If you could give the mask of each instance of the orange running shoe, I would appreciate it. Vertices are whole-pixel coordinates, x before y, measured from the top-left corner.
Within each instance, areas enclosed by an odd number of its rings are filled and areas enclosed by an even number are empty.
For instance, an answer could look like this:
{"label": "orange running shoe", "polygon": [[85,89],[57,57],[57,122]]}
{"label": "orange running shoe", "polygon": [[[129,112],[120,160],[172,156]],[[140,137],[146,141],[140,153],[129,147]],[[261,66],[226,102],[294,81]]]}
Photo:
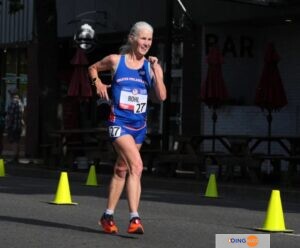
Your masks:
{"label": "orange running shoe", "polygon": [[131,219],[130,222],[127,232],[133,234],[144,234],[144,229],[142,225],[141,220],[139,217],[135,217]]}
{"label": "orange running shoe", "polygon": [[118,232],[118,228],[115,223],[113,219],[113,215],[109,215],[104,213],[98,223],[100,225],[101,225],[105,233],[107,233],[114,234]]}

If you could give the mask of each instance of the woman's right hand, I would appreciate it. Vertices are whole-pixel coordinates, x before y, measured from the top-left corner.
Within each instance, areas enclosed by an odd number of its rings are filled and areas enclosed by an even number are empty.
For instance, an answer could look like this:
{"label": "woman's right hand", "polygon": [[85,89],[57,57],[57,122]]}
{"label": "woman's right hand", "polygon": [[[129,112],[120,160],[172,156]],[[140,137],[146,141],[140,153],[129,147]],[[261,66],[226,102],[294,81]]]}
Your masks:
{"label": "woman's right hand", "polygon": [[95,85],[96,87],[97,93],[101,99],[105,99],[105,100],[109,101],[109,98],[107,89],[111,87],[111,85],[107,85],[102,83],[99,78],[95,81]]}

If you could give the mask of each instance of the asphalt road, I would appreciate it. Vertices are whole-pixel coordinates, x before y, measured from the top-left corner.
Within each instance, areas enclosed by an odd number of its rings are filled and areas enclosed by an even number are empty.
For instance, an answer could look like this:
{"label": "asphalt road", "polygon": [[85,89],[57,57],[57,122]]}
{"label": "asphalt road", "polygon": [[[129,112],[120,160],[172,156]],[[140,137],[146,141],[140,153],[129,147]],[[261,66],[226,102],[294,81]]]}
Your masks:
{"label": "asphalt road", "polygon": [[[55,247],[64,248],[126,247],[130,248],[139,247],[159,248],[174,247],[215,247],[215,234],[223,234],[227,233],[238,234],[254,233],[261,234],[253,229],[262,226],[265,217],[268,202],[254,197],[246,197],[242,200],[224,197],[216,199],[205,198],[194,192],[183,192],[167,190],[160,190],[149,187],[143,190],[140,208],[140,212],[145,230],[145,235],[130,235],[126,233],[128,222],[128,210],[127,203],[124,197],[120,201],[115,214],[115,219],[121,232],[116,235],[104,234],[96,224],[105,207],[107,186],[100,183],[100,187],[89,187],[79,180],[75,181],[69,180],[72,200],[79,204],[75,206],[55,205],[47,203],[54,199],[56,192],[59,178],[49,178],[27,177],[10,175],[0,178],[0,248],[51,248]],[[295,230],[293,234],[271,233],[271,248],[277,248],[287,247],[294,248],[299,247],[300,237],[300,204],[296,202],[287,202],[283,203],[286,228]]]}

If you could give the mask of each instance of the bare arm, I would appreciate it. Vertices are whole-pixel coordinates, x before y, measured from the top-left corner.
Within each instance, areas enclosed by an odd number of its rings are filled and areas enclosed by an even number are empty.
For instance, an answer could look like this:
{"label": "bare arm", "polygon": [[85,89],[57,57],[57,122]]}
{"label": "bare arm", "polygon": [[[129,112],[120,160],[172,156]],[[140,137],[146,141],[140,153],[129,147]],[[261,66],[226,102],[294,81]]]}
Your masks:
{"label": "bare arm", "polygon": [[103,84],[98,75],[98,73],[102,71],[106,71],[111,70],[109,71],[115,70],[115,68],[117,64],[119,59],[119,55],[112,54],[103,58],[103,59],[95,63],[88,68],[88,70],[89,76],[95,85],[97,90],[97,94],[102,98],[108,100],[109,100],[107,89],[111,86],[109,85]]}
{"label": "bare arm", "polygon": [[166,99],[167,95],[166,87],[165,86],[163,76],[163,71],[159,63],[158,64],[158,59],[155,57],[149,56],[149,60],[154,78],[155,84],[154,82],[154,87],[156,95],[159,101],[163,101]]}

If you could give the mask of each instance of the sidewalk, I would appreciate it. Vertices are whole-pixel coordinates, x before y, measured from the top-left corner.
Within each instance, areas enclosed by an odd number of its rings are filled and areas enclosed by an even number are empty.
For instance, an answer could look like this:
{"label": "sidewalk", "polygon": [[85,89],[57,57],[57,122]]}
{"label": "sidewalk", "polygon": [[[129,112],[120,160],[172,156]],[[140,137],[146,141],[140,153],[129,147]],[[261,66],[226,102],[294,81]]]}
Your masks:
{"label": "sidewalk", "polygon": [[[281,193],[282,202],[286,201],[296,203],[300,203],[300,189],[299,185],[291,187],[287,187],[280,185],[260,184],[252,184],[249,182],[225,182],[217,180],[217,184],[219,196],[223,198],[237,198],[241,200],[250,198],[259,200],[268,201],[271,193],[272,189],[279,189]],[[148,189],[167,190],[181,192],[187,192],[197,194],[201,197],[205,192],[208,181],[207,179],[197,180],[191,177],[180,175],[177,178],[173,177],[164,177],[147,173],[145,171],[142,178],[142,185],[143,189]],[[7,174],[13,176],[18,176],[33,177],[58,179],[60,174],[63,169],[57,169],[46,167],[41,160],[36,160],[34,164],[33,162],[27,164],[23,163],[15,164],[5,163],[5,169]],[[97,172],[98,181],[101,185],[108,186],[111,178],[112,169],[107,166],[101,166],[96,168]],[[69,179],[70,180],[85,182],[88,171],[80,170],[82,171],[68,171]],[[9,143],[7,141],[5,136],[4,138],[4,149],[1,155],[8,160],[13,153]],[[24,137],[21,141],[20,157],[24,156]]]}
{"label": "sidewalk", "polygon": [[[272,189],[280,189],[282,201],[292,203],[300,203],[300,187],[288,187],[257,184],[257,186],[239,182],[222,182],[217,180],[218,193],[221,198],[233,199],[237,199],[241,200],[246,199],[253,199],[265,201],[268,201],[271,193]],[[163,177],[146,173],[144,173],[142,179],[142,185],[143,189],[153,189],[167,191],[187,192],[189,193],[198,194],[201,198],[204,194],[207,186],[208,180],[205,179],[201,180],[197,180],[193,178],[181,176],[176,177]],[[11,176],[34,177],[59,179],[60,172],[65,170],[55,169],[46,167],[42,164],[37,165],[32,163],[28,164],[14,164],[6,163],[5,165],[6,175]],[[98,183],[104,186],[108,186],[111,176],[110,171],[96,167]],[[85,182],[87,178],[88,172],[86,169],[81,171],[68,171],[69,181],[78,181]]]}
{"label": "sidewalk", "polygon": [[[13,144],[11,144],[8,140],[7,135],[5,132],[3,135],[2,142],[3,147],[2,154],[0,156],[5,157],[13,157],[15,153]],[[24,157],[25,137],[23,136],[21,136],[20,144],[20,148],[19,155],[20,157]]]}

